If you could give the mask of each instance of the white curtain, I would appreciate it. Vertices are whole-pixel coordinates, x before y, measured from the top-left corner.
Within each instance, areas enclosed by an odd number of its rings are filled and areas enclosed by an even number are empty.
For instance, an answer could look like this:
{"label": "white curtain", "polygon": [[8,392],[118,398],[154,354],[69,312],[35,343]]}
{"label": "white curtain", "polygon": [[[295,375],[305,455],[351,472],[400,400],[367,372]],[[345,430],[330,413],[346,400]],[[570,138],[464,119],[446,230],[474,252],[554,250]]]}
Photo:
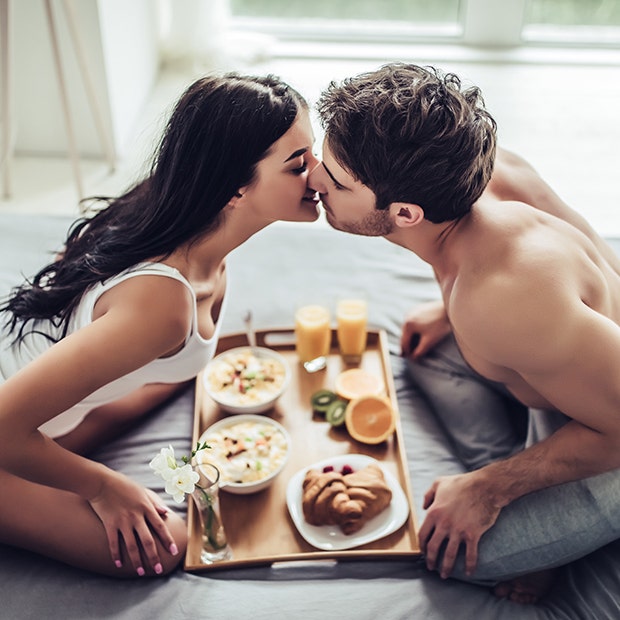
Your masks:
{"label": "white curtain", "polygon": [[203,66],[216,68],[226,63],[227,35],[229,28],[230,9],[229,0],[162,0],[161,5],[162,31],[162,54],[165,62],[198,64]]}

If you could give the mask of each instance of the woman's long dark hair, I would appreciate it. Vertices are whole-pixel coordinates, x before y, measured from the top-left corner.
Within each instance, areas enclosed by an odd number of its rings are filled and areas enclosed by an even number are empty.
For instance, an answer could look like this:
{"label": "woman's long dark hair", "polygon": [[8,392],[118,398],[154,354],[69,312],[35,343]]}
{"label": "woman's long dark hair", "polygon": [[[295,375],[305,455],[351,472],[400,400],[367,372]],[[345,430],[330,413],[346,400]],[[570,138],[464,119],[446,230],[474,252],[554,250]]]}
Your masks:
{"label": "woman's long dark hair", "polygon": [[300,109],[308,105],[299,93],[273,76],[255,77],[230,73],[222,76],[208,76],[194,82],[183,94],[173,110],[154,158],[150,174],[117,199],[99,198],[106,206],[91,217],[77,220],[69,232],[63,253],[59,260],[41,269],[32,280],[13,290],[8,300],[0,308],[11,313],[7,323],[11,332],[20,326],[15,339],[22,340],[28,320],[49,319],[60,329],[61,338],[66,335],[69,319],[84,292],[90,287],[148,258],[167,256],[182,244],[193,241],[216,229],[220,222],[222,210],[240,188],[252,182],[257,165],[266,155],[271,147],[292,125]]}

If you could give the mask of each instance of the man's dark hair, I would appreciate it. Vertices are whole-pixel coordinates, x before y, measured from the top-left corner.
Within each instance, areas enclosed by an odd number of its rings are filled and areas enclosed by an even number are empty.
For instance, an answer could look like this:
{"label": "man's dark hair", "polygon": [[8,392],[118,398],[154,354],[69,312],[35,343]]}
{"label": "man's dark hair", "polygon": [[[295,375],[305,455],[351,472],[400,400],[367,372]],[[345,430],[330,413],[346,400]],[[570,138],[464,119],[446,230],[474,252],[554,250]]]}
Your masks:
{"label": "man's dark hair", "polygon": [[452,73],[445,74],[434,68],[401,63],[384,65],[378,70],[344,80],[342,84],[331,83],[319,100],[318,109],[328,145],[339,164],[376,194],[376,208],[384,209],[394,202],[406,202],[419,205],[423,209],[426,219],[435,223],[457,220],[467,214],[486,186],[492,174],[496,145],[496,122],[485,109],[480,90],[476,87],[462,89],[460,79]]}

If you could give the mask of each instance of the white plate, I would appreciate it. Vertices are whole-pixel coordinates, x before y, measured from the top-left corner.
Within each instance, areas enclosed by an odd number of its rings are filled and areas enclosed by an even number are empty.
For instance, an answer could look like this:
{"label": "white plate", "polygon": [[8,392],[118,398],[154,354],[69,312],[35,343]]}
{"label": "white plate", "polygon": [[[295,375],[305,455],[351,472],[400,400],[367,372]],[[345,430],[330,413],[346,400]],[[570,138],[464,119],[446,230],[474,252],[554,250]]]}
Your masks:
{"label": "white plate", "polygon": [[[368,456],[359,454],[348,454],[325,459],[302,469],[292,476],[287,486],[287,506],[292,519],[301,536],[311,545],[322,550],[329,551],[350,549],[382,538],[398,530],[406,521],[409,514],[409,505],[405,494],[396,478],[382,467],[380,462]],[[387,484],[393,493],[390,505],[378,515],[368,521],[357,533],[350,535],[344,534],[338,525],[313,526],[307,523],[304,518],[302,503],[302,487],[306,472],[310,469],[322,470],[323,466],[332,465],[337,471],[347,464],[357,471],[375,462],[382,468]]]}

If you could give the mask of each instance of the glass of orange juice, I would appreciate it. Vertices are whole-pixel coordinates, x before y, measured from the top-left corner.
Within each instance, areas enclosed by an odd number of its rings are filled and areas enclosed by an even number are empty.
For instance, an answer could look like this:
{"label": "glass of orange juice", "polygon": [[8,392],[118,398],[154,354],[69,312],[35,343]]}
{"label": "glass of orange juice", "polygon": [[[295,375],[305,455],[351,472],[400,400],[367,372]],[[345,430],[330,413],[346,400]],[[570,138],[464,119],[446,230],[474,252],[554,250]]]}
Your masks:
{"label": "glass of orange juice", "polygon": [[361,299],[345,299],[338,301],[336,309],[337,334],[340,353],[346,364],[358,364],[366,347],[367,335],[367,304],[365,300]]}
{"label": "glass of orange juice", "polygon": [[329,355],[331,342],[330,314],[328,308],[320,305],[308,305],[298,308],[295,314],[295,328],[296,348],[297,354],[301,363],[309,362]]}

